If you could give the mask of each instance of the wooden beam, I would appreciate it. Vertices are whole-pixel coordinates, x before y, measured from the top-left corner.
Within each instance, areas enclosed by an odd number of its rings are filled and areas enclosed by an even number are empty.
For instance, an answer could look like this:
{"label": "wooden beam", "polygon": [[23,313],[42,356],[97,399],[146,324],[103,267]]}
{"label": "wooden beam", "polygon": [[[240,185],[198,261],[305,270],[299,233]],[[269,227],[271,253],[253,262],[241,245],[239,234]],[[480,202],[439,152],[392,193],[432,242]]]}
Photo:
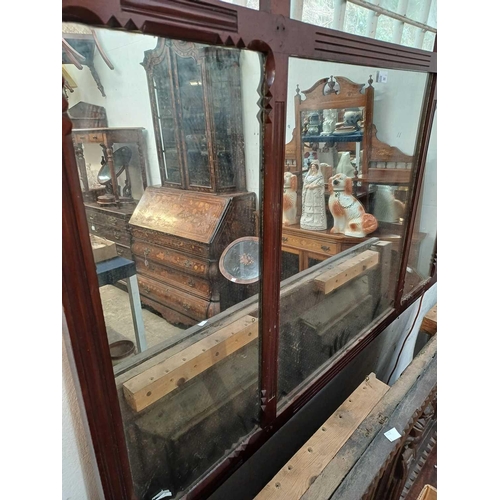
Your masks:
{"label": "wooden beam", "polygon": [[341,264],[340,264],[333,269],[322,274],[315,278],[314,282],[318,290],[322,291],[326,295],[337,289],[354,278],[359,276],[368,270],[378,265],[379,259],[379,253],[371,250],[367,250]]}
{"label": "wooden beam", "polygon": [[437,304],[432,308],[431,308],[429,312],[424,316],[420,329],[430,335],[435,335],[437,332]]}
{"label": "wooden beam", "polygon": [[302,447],[274,477],[254,499],[259,500],[293,500],[301,497],[353,433],[389,389],[387,385],[377,379],[372,372],[365,380]]}
{"label": "wooden beam", "polygon": [[201,373],[258,337],[259,327],[257,319],[247,315],[201,340],[123,383],[123,389],[125,398],[134,411],[139,412]]}

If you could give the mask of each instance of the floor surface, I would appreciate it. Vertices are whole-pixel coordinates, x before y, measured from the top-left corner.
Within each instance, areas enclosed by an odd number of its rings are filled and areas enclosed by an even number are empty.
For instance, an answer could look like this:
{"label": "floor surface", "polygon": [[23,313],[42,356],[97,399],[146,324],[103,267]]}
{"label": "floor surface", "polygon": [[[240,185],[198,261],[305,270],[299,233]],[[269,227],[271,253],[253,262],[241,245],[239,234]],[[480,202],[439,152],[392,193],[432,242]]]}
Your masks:
{"label": "floor surface", "polygon": [[[127,292],[124,291],[112,285],[107,285],[100,288],[101,299],[104,315],[108,336],[108,341],[110,344],[116,341],[128,339],[136,343],[131,311]],[[145,309],[142,309],[146,338],[148,348],[166,340],[182,330],[179,328],[171,325],[160,316],[153,313]]]}

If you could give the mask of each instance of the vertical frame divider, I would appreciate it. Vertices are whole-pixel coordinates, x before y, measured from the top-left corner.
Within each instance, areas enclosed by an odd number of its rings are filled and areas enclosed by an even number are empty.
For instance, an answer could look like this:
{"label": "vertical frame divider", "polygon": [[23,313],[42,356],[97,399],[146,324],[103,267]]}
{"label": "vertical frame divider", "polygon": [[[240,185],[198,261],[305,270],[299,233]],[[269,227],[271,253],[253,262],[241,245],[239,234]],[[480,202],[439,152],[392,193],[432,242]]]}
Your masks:
{"label": "vertical frame divider", "polygon": [[260,393],[262,413],[261,418],[261,427],[266,428],[276,419],[277,409],[277,388],[278,370],[281,257],[283,182],[285,158],[286,124],[286,109],[288,74],[288,55],[278,53],[267,56],[266,73],[265,77],[269,87],[264,97],[271,97],[266,107],[271,109],[266,124],[264,142],[264,182],[262,224],[263,243],[262,258],[262,277],[261,308],[262,328],[261,351]]}

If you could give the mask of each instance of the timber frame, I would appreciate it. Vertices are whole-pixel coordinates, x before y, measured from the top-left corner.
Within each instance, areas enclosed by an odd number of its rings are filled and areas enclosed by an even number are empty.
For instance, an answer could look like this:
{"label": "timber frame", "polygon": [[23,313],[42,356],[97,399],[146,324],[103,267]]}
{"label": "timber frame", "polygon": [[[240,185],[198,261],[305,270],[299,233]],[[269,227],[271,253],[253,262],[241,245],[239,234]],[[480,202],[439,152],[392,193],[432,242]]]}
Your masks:
{"label": "timber frame", "polygon": [[[263,401],[260,426],[238,449],[207,472],[185,496],[190,499],[205,498],[212,492],[370,343],[398,316],[437,281],[436,248],[433,259],[433,275],[407,296],[403,296],[405,273],[417,211],[417,202],[421,191],[426,157],[436,105],[437,45],[432,52],[396,45],[307,24],[290,18],[290,0],[260,0],[260,11],[212,0],[62,0],[62,20],[208,44],[249,49],[261,52],[265,57],[265,67],[263,100],[264,138],[262,221],[262,279],[260,285],[260,388]],[[404,240],[395,305],[373,328],[362,333],[346,351],[312,381],[281,413],[277,414],[277,370],[280,282],[281,255],[281,218],[282,190],[285,156],[287,82],[289,57],[294,57],[428,73],[429,77],[420,119],[410,188],[413,194]],[[106,331],[71,135],[71,121],[67,114],[68,103],[62,95],[62,137],[63,155],[62,189],[63,237],[63,306],[105,498],[121,500],[135,498],[111,360],[106,340]]]}

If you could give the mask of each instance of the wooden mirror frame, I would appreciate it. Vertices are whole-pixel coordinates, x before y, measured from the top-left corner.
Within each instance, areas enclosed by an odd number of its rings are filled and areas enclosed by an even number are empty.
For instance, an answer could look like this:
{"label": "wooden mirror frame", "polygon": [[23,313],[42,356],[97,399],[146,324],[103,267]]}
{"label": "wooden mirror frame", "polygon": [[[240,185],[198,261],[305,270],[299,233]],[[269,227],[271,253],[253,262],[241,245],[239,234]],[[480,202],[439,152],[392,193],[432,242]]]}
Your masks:
{"label": "wooden mirror frame", "polygon": [[[436,103],[437,47],[431,52],[396,45],[308,24],[290,18],[290,2],[282,0],[260,0],[260,10],[253,10],[215,0],[162,2],[155,0],[62,0],[62,20],[174,38],[208,44],[257,50],[265,55],[265,82],[262,103],[265,112],[263,177],[265,188],[262,200],[262,279],[260,284],[261,330],[260,388],[262,400],[260,428],[239,445],[236,450],[203,475],[191,488],[185,498],[205,498],[239,467],[408,307],[437,281],[437,271],[402,302],[405,273],[415,220],[415,207],[421,190],[426,156]],[[429,74],[417,135],[417,145],[411,179],[412,199],[406,230],[394,308],[311,382],[281,414],[276,412],[281,250],[281,223],[282,185],[285,161],[286,113],[288,58],[297,57],[391,69],[410,70]],[[67,114],[68,102],[63,96],[62,138],[63,152],[62,198],[63,252],[63,307],[75,366],[78,376],[105,498],[120,500],[135,498],[107,338],[97,278],[87,226],[71,134],[72,123]]]}

